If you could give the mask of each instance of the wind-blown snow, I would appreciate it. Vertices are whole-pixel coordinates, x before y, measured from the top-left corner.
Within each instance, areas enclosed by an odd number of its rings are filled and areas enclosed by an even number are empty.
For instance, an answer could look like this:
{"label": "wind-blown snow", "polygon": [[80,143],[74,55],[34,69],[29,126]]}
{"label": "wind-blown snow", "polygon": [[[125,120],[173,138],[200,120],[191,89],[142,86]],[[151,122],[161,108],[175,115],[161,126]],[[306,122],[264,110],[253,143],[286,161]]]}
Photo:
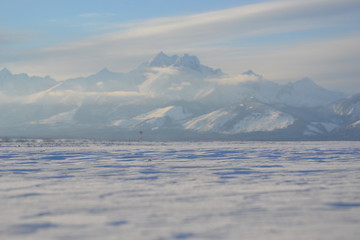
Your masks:
{"label": "wind-blown snow", "polygon": [[176,142],[160,143],[102,142],[98,143],[65,141],[60,142],[30,141],[24,142],[1,142],[0,149],[0,234],[2,239],[12,240],[19,239],[35,240],[42,239],[127,239],[148,240],[171,239],[225,239],[230,240],[247,239],[258,240],[267,239],[288,240],[319,239],[336,240],[340,239],[355,240],[359,237],[360,207],[360,146],[359,142],[206,142],[188,143]]}

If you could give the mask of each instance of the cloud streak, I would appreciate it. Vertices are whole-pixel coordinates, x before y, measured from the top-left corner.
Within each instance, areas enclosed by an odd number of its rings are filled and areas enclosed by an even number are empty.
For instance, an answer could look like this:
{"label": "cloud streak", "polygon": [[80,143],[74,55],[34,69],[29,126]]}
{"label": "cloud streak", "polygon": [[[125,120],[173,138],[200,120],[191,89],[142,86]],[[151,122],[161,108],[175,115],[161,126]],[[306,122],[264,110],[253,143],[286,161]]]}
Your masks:
{"label": "cloud streak", "polygon": [[345,0],[341,2],[333,0],[321,0],[313,1],[305,0],[303,1],[279,1],[262,3],[245,6],[224,10],[194,15],[178,17],[159,18],[119,25],[120,30],[107,34],[86,39],[80,42],[68,44],[46,49],[50,51],[74,50],[83,47],[88,47],[128,40],[144,39],[148,40],[155,39],[164,39],[160,42],[165,42],[170,38],[176,41],[175,37],[200,45],[204,43],[215,43],[220,42],[224,39],[245,37],[250,36],[317,28],[329,24],[322,22],[314,22],[314,20],[321,18],[327,18],[327,20],[337,20],[342,17],[346,17],[354,11],[354,7],[360,8],[358,1],[350,0]]}
{"label": "cloud streak", "polygon": [[99,13],[82,13],[84,14],[80,14],[79,17],[82,18],[94,18],[99,17],[102,15]]}

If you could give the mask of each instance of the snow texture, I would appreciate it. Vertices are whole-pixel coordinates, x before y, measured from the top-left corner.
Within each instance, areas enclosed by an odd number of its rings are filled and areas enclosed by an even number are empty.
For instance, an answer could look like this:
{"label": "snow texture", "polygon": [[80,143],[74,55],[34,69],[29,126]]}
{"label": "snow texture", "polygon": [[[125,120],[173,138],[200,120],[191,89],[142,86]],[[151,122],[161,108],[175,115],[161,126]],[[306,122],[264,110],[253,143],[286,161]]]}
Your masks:
{"label": "snow texture", "polygon": [[148,239],[152,240],[169,239],[253,239],[301,239],[354,240],[359,238],[360,206],[360,142],[198,142],[194,143],[174,142],[98,142],[61,140],[55,141],[30,140],[25,142],[0,142],[0,213],[0,231],[1,239],[13,240],[18,239]]}

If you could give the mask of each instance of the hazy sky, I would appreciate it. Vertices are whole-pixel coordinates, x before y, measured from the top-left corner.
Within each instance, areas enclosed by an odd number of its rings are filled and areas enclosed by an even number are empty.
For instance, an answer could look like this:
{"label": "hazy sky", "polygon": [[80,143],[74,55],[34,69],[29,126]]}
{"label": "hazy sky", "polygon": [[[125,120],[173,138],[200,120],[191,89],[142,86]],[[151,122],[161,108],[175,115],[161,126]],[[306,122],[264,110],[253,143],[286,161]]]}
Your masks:
{"label": "hazy sky", "polygon": [[25,72],[31,75],[49,75],[59,80],[68,78],[93,74],[105,67],[117,72],[127,72],[161,51],[170,54],[180,54],[187,53],[198,56],[203,64],[218,68],[232,75],[239,74],[250,69],[270,80],[281,82],[293,81],[305,77],[309,77],[324,87],[350,92],[360,92],[360,0],[283,0],[279,1],[249,0],[108,0],[0,0],[0,69],[6,67],[16,73]]}

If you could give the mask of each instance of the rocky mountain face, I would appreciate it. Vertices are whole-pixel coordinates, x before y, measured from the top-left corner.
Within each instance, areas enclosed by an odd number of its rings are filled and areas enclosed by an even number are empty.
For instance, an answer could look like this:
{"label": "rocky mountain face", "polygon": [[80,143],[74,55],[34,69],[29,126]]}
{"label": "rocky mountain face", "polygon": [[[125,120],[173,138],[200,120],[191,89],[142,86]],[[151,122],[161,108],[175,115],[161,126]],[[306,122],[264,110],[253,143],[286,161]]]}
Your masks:
{"label": "rocky mountain face", "polygon": [[129,73],[117,73],[104,69],[94,75],[58,82],[49,77],[30,77],[25,74],[13,74],[7,69],[0,70],[0,136],[15,137],[84,138],[99,138],[119,140],[138,140],[140,136],[146,140],[360,140],[360,94],[348,97],[341,93],[327,90],[319,86],[308,78],[282,85],[265,79],[251,70],[237,76],[231,77],[225,74],[219,69],[215,69],[202,65],[197,57],[186,54],[182,56],[169,56],[161,52],[152,59]]}

